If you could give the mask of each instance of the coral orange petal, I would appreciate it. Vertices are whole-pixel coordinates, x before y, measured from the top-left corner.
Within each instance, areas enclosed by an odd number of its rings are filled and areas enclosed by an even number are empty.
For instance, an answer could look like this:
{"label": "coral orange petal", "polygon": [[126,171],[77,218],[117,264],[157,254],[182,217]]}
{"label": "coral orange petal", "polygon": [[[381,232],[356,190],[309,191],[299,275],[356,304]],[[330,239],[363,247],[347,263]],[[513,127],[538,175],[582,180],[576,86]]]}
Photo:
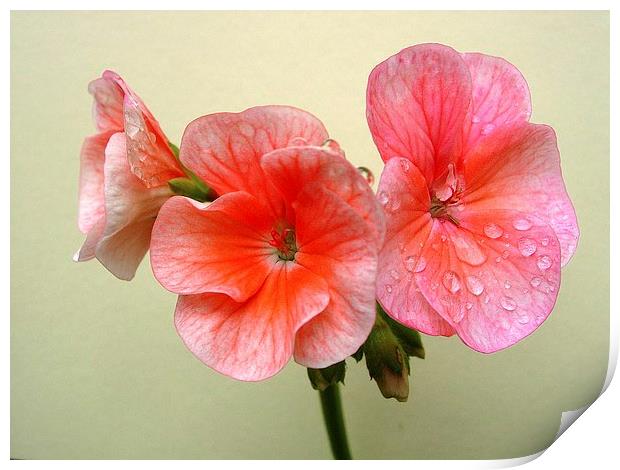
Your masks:
{"label": "coral orange petal", "polygon": [[104,214],[104,170],[105,148],[114,131],[107,131],[86,138],[82,146],[80,157],[79,198],[78,225],[82,233],[88,233],[91,229],[101,218]]}
{"label": "coral orange petal", "polygon": [[105,183],[105,228],[96,249],[96,258],[109,270],[120,279],[131,280],[138,266],[148,249],[151,230],[159,209],[166,199],[172,195],[167,186],[149,189],[145,188],[143,184],[131,171],[126,155],[125,133],[116,133],[110,139],[105,151],[104,179]]}
{"label": "coral orange petal", "polygon": [[288,262],[278,262],[258,292],[244,303],[238,303],[223,294],[204,294],[180,296],[175,313],[175,324],[178,332],[188,349],[203,362],[221,373],[244,381],[256,381],[268,378],[280,371],[291,357],[298,328],[325,308],[329,300],[326,282],[300,265]]}
{"label": "coral orange petal", "polygon": [[209,206],[183,197],[173,197],[162,207],[153,230],[151,246],[151,263],[155,276],[164,287],[179,294],[193,294],[209,292],[226,294],[238,302],[245,301],[259,289],[279,259],[274,248],[269,243],[271,230],[276,222],[254,196],[244,192],[224,194]]}
{"label": "coral orange petal", "polygon": [[[260,166],[260,158],[274,149],[295,145],[321,145],[328,137],[327,132],[320,121],[309,113],[295,108],[283,106],[264,106],[249,109],[240,113],[221,113],[204,116],[195,120],[188,125],[182,138],[180,160],[200,177],[219,194],[236,191],[244,191],[265,197],[271,205],[276,205],[279,198],[274,192],[274,188],[267,182]],[[280,209],[274,207],[274,213]]]}
{"label": "coral orange petal", "polygon": [[387,213],[387,233],[385,243],[380,253],[377,283],[377,298],[382,306],[393,318],[406,325],[427,334],[449,336],[454,335],[454,329],[429,304],[421,292],[414,275],[424,270],[428,260],[422,256],[422,250],[430,234],[432,222],[429,212],[430,200],[424,177],[409,160],[402,158],[392,158],[386,164],[380,180],[378,189],[379,199],[384,206]]}
{"label": "coral orange petal", "polygon": [[295,261],[327,281],[330,301],[326,309],[301,328],[297,335],[295,346],[295,361],[308,367],[321,368],[342,360],[356,351],[366,339],[374,323],[375,313],[374,289],[377,263],[377,249],[373,233],[361,217],[336,194],[317,183],[306,187],[299,196],[295,207],[298,250]]}
{"label": "coral orange petal", "polygon": [[490,134],[503,127],[526,122],[529,118],[531,113],[531,102],[529,88],[524,78],[518,69],[504,59],[477,53],[466,53],[461,55],[468,67],[472,82],[472,100],[471,123],[464,153],[466,154],[468,149],[474,149],[480,138]]}
{"label": "coral orange petal", "polygon": [[367,119],[374,140],[384,161],[396,156],[410,159],[424,175],[429,186],[461,153],[464,122],[468,116],[471,99],[471,81],[468,69],[459,53],[446,46],[435,44],[422,44],[405,49],[376,66],[370,74],[367,91]]}
{"label": "coral orange petal", "polygon": [[184,175],[179,163],[168,145],[168,140],[157,121],[141,99],[125,82],[119,75],[107,69],[103,74],[103,78],[114,83],[123,91],[124,95],[122,102],[123,110],[123,128],[126,132],[127,142],[127,157],[131,166],[131,170],[149,188],[164,185],[171,179]]}
{"label": "coral orange petal", "polygon": [[514,128],[507,128],[488,138],[481,140],[475,153],[465,161],[465,180],[467,184],[462,202],[467,211],[482,212],[491,209],[509,209],[536,215],[552,228],[560,242],[563,267],[570,259],[576,248],[579,235],[578,225],[574,209],[565,187],[562,177],[559,154],[554,131],[549,126],[528,124]]}
{"label": "coral orange petal", "polygon": [[547,318],[554,306],[560,284],[560,248],[553,230],[540,220],[516,211],[489,210],[482,212],[463,211],[459,219],[459,226],[445,220],[434,220],[432,231],[422,253],[427,262],[425,269],[414,275],[420,289],[433,308],[449,322],[464,342],[477,351],[489,353],[511,346],[531,333]]}
{"label": "coral orange petal", "polygon": [[88,88],[89,93],[93,96],[93,119],[98,130],[102,132],[117,131],[121,131],[124,129],[123,108],[123,90],[112,80],[102,77],[94,80],[89,83]]}
{"label": "coral orange petal", "polygon": [[296,201],[299,195],[308,184],[319,184],[337,194],[344,202],[348,204],[366,221],[369,228],[373,233],[378,247],[382,245],[385,232],[385,218],[369,185],[359,171],[337,153],[321,147],[308,146],[306,147],[291,147],[274,151],[262,157],[261,164],[266,175],[282,194],[289,205]]}

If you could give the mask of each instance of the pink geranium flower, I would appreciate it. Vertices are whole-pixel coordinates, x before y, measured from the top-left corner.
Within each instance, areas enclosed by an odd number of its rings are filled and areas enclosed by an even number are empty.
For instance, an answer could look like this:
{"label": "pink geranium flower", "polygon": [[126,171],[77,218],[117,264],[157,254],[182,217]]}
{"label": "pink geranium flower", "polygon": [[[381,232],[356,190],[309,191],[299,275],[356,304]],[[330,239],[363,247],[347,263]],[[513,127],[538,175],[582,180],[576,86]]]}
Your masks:
{"label": "pink geranium flower", "polygon": [[354,353],[367,337],[374,322],[374,292],[378,251],[383,235],[384,225],[382,211],[364,178],[330,145],[320,146],[329,137],[322,124],[310,114],[290,107],[268,106],[249,109],[239,114],[225,113],[204,116],[189,124],[182,139],[180,160],[221,195],[214,203],[204,204],[179,196],[169,199],[162,208],[154,227],[151,245],[151,262],[154,274],[164,287],[180,295],[174,316],[177,331],[190,351],[215,370],[238,379],[251,381],[265,379],[281,370],[293,354],[297,363],[316,368],[328,366]]}
{"label": "pink geranium flower", "polygon": [[149,245],[151,229],[159,209],[165,200],[172,195],[167,183],[171,179],[184,175],[158,123],[141,100],[115,72],[105,71],[102,76],[89,84],[89,91],[94,97],[93,116],[98,133],[85,139],[81,152],[78,226],[88,237],[73,259],[77,261],[86,261],[96,257],[101,263],[117,277],[127,280],[132,278]]}
{"label": "pink geranium flower", "polygon": [[560,268],[568,262],[575,250],[579,233],[575,213],[563,182],[555,134],[551,127],[529,123],[531,104],[527,83],[517,69],[503,59],[474,53],[460,54],[447,46],[426,44],[407,48],[378,65],[370,74],[367,92],[367,116],[371,133],[385,163],[378,190],[378,197],[387,214],[386,242],[381,252],[377,288],[378,299],[388,313],[402,323],[431,335],[458,335],[470,348],[488,353],[510,346],[530,334],[548,317],[555,303],[560,283]]}

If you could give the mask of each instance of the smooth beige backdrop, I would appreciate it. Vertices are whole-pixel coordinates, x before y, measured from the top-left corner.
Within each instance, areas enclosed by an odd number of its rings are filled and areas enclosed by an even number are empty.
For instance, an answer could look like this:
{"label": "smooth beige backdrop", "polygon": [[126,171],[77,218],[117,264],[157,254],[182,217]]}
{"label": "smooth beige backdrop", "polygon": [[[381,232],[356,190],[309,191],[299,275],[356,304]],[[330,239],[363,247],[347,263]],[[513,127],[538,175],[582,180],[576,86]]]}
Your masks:
{"label": "smooth beige backdrop", "polygon": [[11,291],[11,449],[13,458],[305,458],[330,458],[316,394],[309,386],[304,368],[293,363],[271,380],[251,385],[223,377],[200,363],[183,346],[172,325],[175,297],[156,284],[146,260],[132,283],[115,280],[97,261],[77,265],[70,260],[83,238],[76,227],[78,156],[83,137],[94,132],[86,84],[108,67],[118,71],[148,104],[171,140],[178,142],[186,123],[201,115],[221,111],[237,111],[259,104],[291,104],[308,110],[320,117],[354,163],[370,167],[378,176],[383,167],[365,122],[365,80],[373,66],[406,46],[424,42],[442,42],[462,51],[478,51],[506,58],[520,69],[531,85],[534,122],[550,124],[557,131],[565,180],[577,210],[582,237],[574,260],[564,269],[558,304],[548,321],[534,334],[511,349],[491,355],[477,354],[455,339],[425,337],[427,360],[413,360],[412,394],[406,405],[382,398],[363,365],[350,362],[344,398],[352,448],[357,458],[498,458],[528,455],[550,445],[558,428],[561,411],[580,407],[597,398],[607,368],[609,308],[609,104],[609,15],[604,12],[321,12],[271,13],[12,12],[11,34]]}

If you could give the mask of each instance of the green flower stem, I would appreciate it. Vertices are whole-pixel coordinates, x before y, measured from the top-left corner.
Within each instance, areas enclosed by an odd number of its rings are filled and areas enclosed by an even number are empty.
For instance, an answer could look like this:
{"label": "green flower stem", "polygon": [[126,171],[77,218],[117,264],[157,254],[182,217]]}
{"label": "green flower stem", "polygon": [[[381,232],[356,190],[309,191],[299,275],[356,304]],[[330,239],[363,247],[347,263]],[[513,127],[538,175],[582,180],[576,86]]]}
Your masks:
{"label": "green flower stem", "polygon": [[352,458],[349,448],[347,438],[346,431],[338,383],[329,386],[324,390],[319,392],[324,419],[329,439],[332,452],[335,459],[340,460],[351,460]]}

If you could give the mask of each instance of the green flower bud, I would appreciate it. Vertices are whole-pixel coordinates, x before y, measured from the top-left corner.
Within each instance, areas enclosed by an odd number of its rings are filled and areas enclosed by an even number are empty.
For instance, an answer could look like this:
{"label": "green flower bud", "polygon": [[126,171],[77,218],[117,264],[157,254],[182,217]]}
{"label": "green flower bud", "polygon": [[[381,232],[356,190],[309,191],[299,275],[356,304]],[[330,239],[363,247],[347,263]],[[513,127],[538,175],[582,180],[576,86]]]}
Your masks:
{"label": "green flower bud", "polygon": [[316,390],[323,391],[328,387],[339,382],[344,383],[346,368],[345,362],[341,361],[326,368],[318,369],[308,368],[307,371],[312,387]]}

